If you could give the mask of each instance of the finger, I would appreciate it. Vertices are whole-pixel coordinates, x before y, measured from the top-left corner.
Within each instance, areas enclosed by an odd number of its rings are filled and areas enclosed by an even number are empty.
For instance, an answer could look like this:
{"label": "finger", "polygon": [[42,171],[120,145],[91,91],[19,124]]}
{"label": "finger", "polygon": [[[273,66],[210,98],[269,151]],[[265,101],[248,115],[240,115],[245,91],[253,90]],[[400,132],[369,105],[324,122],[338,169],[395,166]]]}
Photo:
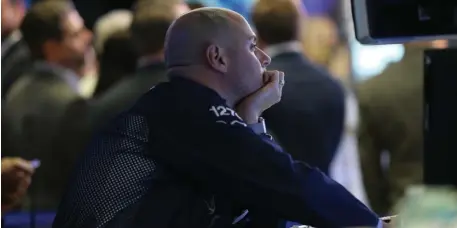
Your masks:
{"label": "finger", "polygon": [[26,177],[27,176],[31,176],[28,173],[28,172],[20,170],[15,170],[14,175],[14,177],[16,180],[20,180]]}
{"label": "finger", "polygon": [[14,162],[14,166],[15,168],[26,172],[30,174],[33,174],[35,169],[34,168],[31,162],[20,158],[16,158],[13,162]]}
{"label": "finger", "polygon": [[30,185],[32,181],[32,179],[29,175],[28,177],[25,177],[21,183],[22,187],[23,186],[27,189]]}
{"label": "finger", "polygon": [[279,72],[279,77],[278,75],[279,81],[279,91],[282,96],[282,91],[285,83],[284,74],[285,76],[284,72]]}
{"label": "finger", "polygon": [[271,80],[272,71],[265,71],[263,75],[263,80],[265,85],[269,83]]}
{"label": "finger", "polygon": [[20,197],[26,194],[30,185],[31,181],[30,183],[31,180],[27,180],[29,181],[25,181],[19,186],[18,187],[16,192],[16,196],[17,195]]}
{"label": "finger", "polygon": [[30,185],[31,181],[31,179],[32,179],[30,175],[25,175],[21,176],[18,180],[18,185],[28,185],[26,186]]}
{"label": "finger", "polygon": [[15,173],[14,178],[9,182],[9,186],[13,189],[16,189],[20,187],[21,186],[27,186],[30,184],[31,180],[31,175],[25,172],[21,171],[18,171],[20,172]]}
{"label": "finger", "polygon": [[271,71],[270,74],[270,78],[269,83],[278,83],[279,81],[279,74],[280,72],[276,70],[275,71]]}
{"label": "finger", "polygon": [[281,81],[286,82],[283,80],[285,80],[284,76],[285,76],[284,72],[278,72],[278,77],[279,81]]}
{"label": "finger", "polygon": [[281,71],[275,70],[271,71],[268,71],[268,73],[270,77],[270,81],[276,80],[280,72]]}
{"label": "finger", "polygon": [[263,83],[266,84],[269,82],[270,76],[268,72],[266,71],[264,71],[263,76]]}
{"label": "finger", "polygon": [[11,193],[11,196],[17,200],[21,199],[26,194],[31,183],[31,178],[27,178],[23,180],[22,180],[16,188],[14,192]]}

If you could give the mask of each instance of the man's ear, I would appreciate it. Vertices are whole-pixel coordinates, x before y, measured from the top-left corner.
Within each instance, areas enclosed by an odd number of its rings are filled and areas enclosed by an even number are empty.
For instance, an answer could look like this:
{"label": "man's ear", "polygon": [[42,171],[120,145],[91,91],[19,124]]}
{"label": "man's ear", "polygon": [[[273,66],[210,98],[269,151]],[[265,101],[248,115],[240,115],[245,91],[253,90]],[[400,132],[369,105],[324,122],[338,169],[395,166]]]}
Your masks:
{"label": "man's ear", "polygon": [[60,44],[58,41],[54,40],[48,40],[43,44],[42,48],[42,52],[45,58],[48,59],[54,59],[56,58],[56,54],[59,53],[59,48]]}
{"label": "man's ear", "polygon": [[228,70],[228,59],[224,49],[219,46],[212,44],[214,45],[209,45],[207,49],[206,50],[206,58],[208,62],[208,63],[213,69],[222,73],[226,73]]}

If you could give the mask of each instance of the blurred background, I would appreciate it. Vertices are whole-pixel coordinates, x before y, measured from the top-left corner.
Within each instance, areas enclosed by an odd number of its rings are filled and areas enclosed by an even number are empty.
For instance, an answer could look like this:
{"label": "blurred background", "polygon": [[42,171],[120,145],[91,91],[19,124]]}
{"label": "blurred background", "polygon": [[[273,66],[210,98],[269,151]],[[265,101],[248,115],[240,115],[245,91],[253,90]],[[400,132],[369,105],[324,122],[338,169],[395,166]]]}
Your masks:
{"label": "blurred background", "polygon": [[[350,1],[330,0],[302,0],[301,3],[306,8],[310,18],[305,21],[306,33],[303,41],[308,55],[315,62],[321,64],[330,69],[339,77],[343,80],[350,82],[363,80],[374,76],[382,72],[390,62],[398,62],[404,54],[403,45],[364,46],[359,44],[354,37]],[[229,8],[249,18],[250,9],[256,0],[189,0],[188,3],[193,4],[198,3],[207,6],[213,6]],[[96,11],[93,7],[94,2],[85,0],[76,0],[75,2],[81,13],[87,21],[88,26],[91,27],[97,15]],[[128,9],[131,5],[128,1],[116,3],[110,3],[111,7]],[[102,5],[108,6],[108,4],[99,0],[101,6]],[[109,10],[105,10],[100,6],[100,12],[106,12]]]}

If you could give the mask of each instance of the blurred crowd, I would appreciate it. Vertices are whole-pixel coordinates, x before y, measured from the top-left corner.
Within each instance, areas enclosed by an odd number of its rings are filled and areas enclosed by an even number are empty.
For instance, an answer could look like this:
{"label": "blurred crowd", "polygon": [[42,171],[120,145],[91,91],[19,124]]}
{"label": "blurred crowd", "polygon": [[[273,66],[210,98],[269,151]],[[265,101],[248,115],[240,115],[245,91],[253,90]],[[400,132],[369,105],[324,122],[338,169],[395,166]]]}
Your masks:
{"label": "blurred crowd", "polygon": [[[117,9],[100,16],[91,30],[86,28],[84,20],[70,1],[43,0],[27,8],[25,0],[1,0],[2,49],[1,76],[2,136],[2,210],[23,210],[54,211],[58,206],[72,168],[92,137],[114,118],[134,104],[141,95],[159,83],[167,80],[163,49],[167,29],[176,18],[194,8],[205,7],[200,3],[187,4],[182,0],[137,0],[131,10]],[[351,80],[351,58],[349,48],[336,22],[328,17],[310,15],[300,0],[257,0],[251,10],[250,19],[257,35],[257,45],[271,57],[272,61],[268,68],[285,72],[287,83],[284,89],[282,101],[264,113],[268,129],[279,143],[295,158],[316,166],[339,182],[358,198],[381,215],[387,215],[408,186],[422,183],[422,90],[423,86],[422,51],[428,48],[447,48],[447,41],[426,42],[406,44],[404,57],[400,62],[391,64],[382,74],[355,85]],[[36,158],[41,162],[39,167],[33,162]]]}

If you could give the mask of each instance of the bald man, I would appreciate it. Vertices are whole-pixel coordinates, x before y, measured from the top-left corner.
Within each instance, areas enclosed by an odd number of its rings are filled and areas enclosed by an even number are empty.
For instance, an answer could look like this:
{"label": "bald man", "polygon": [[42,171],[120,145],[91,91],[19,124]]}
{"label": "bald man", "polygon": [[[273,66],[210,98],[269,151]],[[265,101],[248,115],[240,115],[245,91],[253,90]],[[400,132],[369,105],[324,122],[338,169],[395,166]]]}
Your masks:
{"label": "bald man", "polygon": [[265,126],[260,114],[279,101],[284,83],[284,73],[276,71],[265,71],[265,67],[270,63],[270,58],[256,46],[256,36],[244,18],[235,12],[218,8],[202,8],[183,15],[172,24],[167,33],[164,53],[170,81],[159,84],[139,99],[132,108],[120,116],[94,140],[76,171],[56,218],[54,227],[170,227],[278,227],[279,221],[285,219],[321,227],[378,226],[379,218],[343,188],[319,171],[303,163],[295,161],[277,145],[265,131]]}

